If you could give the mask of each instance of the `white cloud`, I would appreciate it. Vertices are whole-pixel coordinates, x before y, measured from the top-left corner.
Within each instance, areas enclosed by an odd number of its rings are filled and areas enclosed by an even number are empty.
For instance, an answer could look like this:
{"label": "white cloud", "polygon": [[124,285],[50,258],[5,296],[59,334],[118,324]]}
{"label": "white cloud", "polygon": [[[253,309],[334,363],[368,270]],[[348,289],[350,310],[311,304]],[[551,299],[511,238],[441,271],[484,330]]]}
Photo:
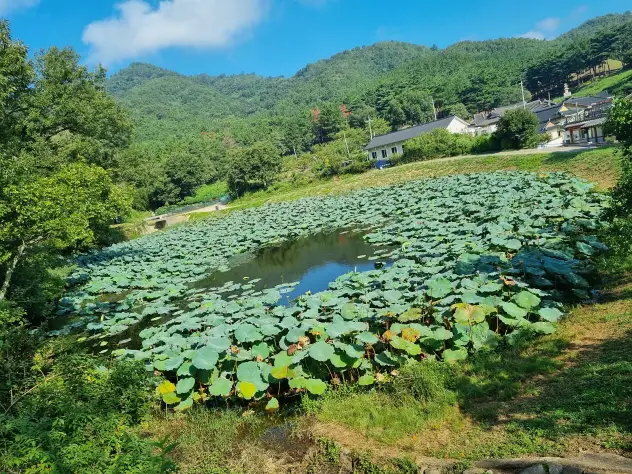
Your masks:
{"label": "white cloud", "polygon": [[12,11],[24,8],[32,7],[38,4],[40,0],[0,0],[0,15],[4,15]]}
{"label": "white cloud", "polygon": [[554,34],[559,27],[561,22],[561,18],[551,17],[543,19],[536,24],[535,28],[525,33],[517,36],[521,38],[526,38],[542,40],[549,38],[554,35]]}
{"label": "white cloud", "polygon": [[545,39],[545,35],[541,32],[536,30],[532,30],[518,36],[520,38],[538,39],[541,40]]}
{"label": "white cloud", "polygon": [[129,59],[170,47],[220,48],[229,45],[236,37],[262,20],[266,12],[269,0],[163,0],[155,9],[145,0],[127,0],[116,6],[117,14],[111,18],[90,23],[84,30],[83,41],[91,47],[91,60],[109,64],[125,59]]}
{"label": "white cloud", "polygon": [[560,24],[561,20],[560,18],[547,18],[537,23],[536,27],[538,31],[553,32],[557,30]]}

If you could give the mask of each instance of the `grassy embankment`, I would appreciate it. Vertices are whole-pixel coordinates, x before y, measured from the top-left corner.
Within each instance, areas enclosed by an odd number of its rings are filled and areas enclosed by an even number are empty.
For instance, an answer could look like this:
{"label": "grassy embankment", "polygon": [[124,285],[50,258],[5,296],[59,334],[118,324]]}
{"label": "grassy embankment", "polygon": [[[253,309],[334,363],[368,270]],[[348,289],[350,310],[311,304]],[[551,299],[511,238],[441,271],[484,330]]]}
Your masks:
{"label": "grassy embankment", "polygon": [[[356,472],[387,473],[415,472],[414,463],[423,464],[426,457],[448,458],[462,461],[462,466],[473,460],[492,457],[572,454],[587,450],[632,453],[632,362],[632,289],[631,264],[604,259],[600,264],[604,277],[605,299],[597,304],[573,307],[557,332],[524,345],[477,356],[460,365],[422,364],[402,372],[393,385],[373,391],[350,388],[335,390],[322,400],[306,400],[286,414],[270,416],[229,411],[198,411],[183,415],[161,415],[143,427],[146,432],[158,437],[169,433],[180,443],[172,454],[184,472],[208,472],[279,473],[338,472],[335,463],[338,445],[358,454],[362,467]],[[616,182],[617,170],[614,149],[604,149],[577,154],[553,154],[532,156],[471,158],[409,165],[283,192],[276,196],[250,196],[241,203],[248,206],[256,203],[343,192],[362,187],[397,183],[413,179],[457,173],[516,169],[534,171],[568,171],[596,183],[599,190],[607,190]],[[389,468],[384,470],[367,461],[368,457]]]}
{"label": "grassy embankment", "polygon": [[585,83],[581,88],[573,92],[573,95],[579,97],[593,95],[600,92],[606,91],[617,96],[624,96],[632,92],[632,68],[615,74],[598,79],[594,81]]}
{"label": "grassy embankment", "polygon": [[[489,156],[475,156],[448,158],[408,164],[382,170],[373,170],[357,175],[348,175],[326,180],[318,180],[305,185],[297,185],[290,182],[279,182],[266,191],[261,191],[249,194],[232,202],[227,212],[240,209],[259,206],[264,204],[317,196],[343,194],[360,188],[392,185],[418,179],[438,177],[449,175],[502,170],[541,171],[557,171],[568,172],[587,180],[596,183],[598,190],[604,191],[612,187],[618,177],[615,146],[596,150],[572,152],[535,152],[531,154],[508,155],[501,153]],[[211,215],[221,216],[222,213],[197,214],[196,219],[202,219]]]}

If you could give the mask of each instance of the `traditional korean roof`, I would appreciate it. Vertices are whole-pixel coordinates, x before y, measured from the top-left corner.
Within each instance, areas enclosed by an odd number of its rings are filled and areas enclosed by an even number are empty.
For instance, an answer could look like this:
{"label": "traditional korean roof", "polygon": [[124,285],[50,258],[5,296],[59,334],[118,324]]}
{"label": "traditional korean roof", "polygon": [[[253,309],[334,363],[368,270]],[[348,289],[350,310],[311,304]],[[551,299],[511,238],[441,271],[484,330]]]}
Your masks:
{"label": "traditional korean roof", "polygon": [[529,102],[525,104],[521,102],[506,106],[494,108],[491,111],[474,114],[474,125],[478,127],[482,127],[497,123],[500,119],[507,111],[521,108],[525,108],[535,113],[546,110],[557,105],[552,102],[545,100],[534,100],[536,101]]}
{"label": "traditional korean roof", "polygon": [[581,122],[572,123],[565,126],[565,129],[586,128],[594,127],[601,125],[605,123],[607,119],[605,116],[594,119]]}
{"label": "traditional korean roof", "polygon": [[443,119],[428,123],[419,125],[395,132],[374,137],[372,141],[363,150],[369,150],[386,146],[406,141],[433,130],[441,128],[447,128],[455,119],[466,125],[470,125],[468,123],[456,116],[450,116]]}
{"label": "traditional korean roof", "polygon": [[612,101],[612,98],[602,94],[598,94],[594,96],[578,97],[577,98],[573,97],[569,98],[564,101],[564,104],[568,106],[585,107],[593,106],[599,104]]}

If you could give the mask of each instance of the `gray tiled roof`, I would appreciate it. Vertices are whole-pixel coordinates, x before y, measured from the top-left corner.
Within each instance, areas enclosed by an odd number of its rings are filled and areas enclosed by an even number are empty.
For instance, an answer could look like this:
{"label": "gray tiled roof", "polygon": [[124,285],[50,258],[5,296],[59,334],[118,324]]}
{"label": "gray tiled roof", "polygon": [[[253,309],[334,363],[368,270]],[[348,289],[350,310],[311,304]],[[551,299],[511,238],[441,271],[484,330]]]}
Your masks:
{"label": "gray tiled roof", "polygon": [[416,137],[424,133],[429,132],[435,129],[443,128],[447,128],[454,119],[461,120],[454,116],[450,116],[440,120],[416,126],[395,132],[379,136],[374,137],[372,141],[363,149],[366,150],[387,146],[396,143],[403,142]]}
{"label": "gray tiled roof", "polygon": [[567,105],[575,105],[587,107],[593,105],[602,103],[611,100],[610,98],[602,95],[595,96],[579,97],[576,98],[572,97],[565,100],[564,103]]}
{"label": "gray tiled roof", "polygon": [[548,109],[556,105],[553,102],[545,100],[537,100],[526,103],[521,102],[505,106],[495,108],[488,112],[474,114],[474,125],[480,127],[486,126],[498,122],[500,119],[507,111],[521,108],[525,108],[535,113]]}
{"label": "gray tiled roof", "polygon": [[539,120],[541,125],[545,124],[554,118],[559,115],[559,111],[562,105],[555,105],[536,111],[535,113]]}

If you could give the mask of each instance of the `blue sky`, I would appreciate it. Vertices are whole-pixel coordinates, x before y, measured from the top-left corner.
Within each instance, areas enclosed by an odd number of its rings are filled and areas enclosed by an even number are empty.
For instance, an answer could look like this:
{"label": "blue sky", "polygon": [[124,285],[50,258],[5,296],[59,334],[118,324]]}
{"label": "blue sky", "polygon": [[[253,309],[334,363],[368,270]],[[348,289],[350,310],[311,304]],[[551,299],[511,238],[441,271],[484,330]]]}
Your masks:
{"label": "blue sky", "polygon": [[461,40],[480,40],[524,35],[537,38],[552,38],[592,17],[612,12],[623,12],[631,8],[629,0],[616,0],[555,2],[540,0],[521,2],[502,0],[434,2],[415,0],[167,0],[0,0],[0,16],[10,18],[14,35],[34,49],[71,45],[90,63],[103,62],[112,73],[134,61],[148,62],[186,74],[255,73],[268,76],[291,75],[305,65],[347,49],[386,40],[395,40],[444,47]]}

